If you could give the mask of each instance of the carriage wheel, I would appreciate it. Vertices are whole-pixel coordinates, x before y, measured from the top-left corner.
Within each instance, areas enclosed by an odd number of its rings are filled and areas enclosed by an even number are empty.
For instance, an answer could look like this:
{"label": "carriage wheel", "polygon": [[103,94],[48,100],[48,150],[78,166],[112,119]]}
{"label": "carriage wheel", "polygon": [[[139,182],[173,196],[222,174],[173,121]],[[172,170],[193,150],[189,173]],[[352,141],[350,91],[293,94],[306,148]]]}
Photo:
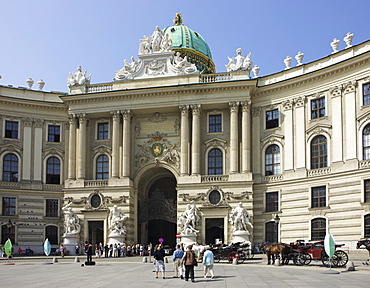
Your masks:
{"label": "carriage wheel", "polygon": [[311,263],[312,259],[311,255],[309,253],[303,252],[298,254],[300,254],[300,260],[303,266],[304,265],[309,265]]}
{"label": "carriage wheel", "polygon": [[303,258],[303,254],[302,256],[303,253],[295,253],[293,256],[293,261],[294,265],[298,266],[302,266],[304,262],[302,258]]}
{"label": "carriage wheel", "polygon": [[343,267],[347,264],[348,260],[348,255],[344,251],[338,250],[338,252],[337,250],[333,256],[333,264],[337,267]]}
{"label": "carriage wheel", "polygon": [[219,255],[214,255],[214,261],[215,263],[219,263],[221,259]]}
{"label": "carriage wheel", "polygon": [[239,264],[243,263],[245,259],[245,256],[243,252],[232,252],[228,254],[228,262],[231,263],[234,261],[232,260],[236,258],[238,263]]}

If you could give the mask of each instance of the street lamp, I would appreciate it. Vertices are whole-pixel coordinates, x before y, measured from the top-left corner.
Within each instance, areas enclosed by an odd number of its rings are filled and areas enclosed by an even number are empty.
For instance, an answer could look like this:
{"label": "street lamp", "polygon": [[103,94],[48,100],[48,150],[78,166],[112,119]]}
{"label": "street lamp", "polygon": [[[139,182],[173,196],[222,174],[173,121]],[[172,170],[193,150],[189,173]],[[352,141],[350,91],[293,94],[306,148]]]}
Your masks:
{"label": "street lamp", "polygon": [[273,220],[274,220],[274,221],[276,225],[277,240],[278,244],[280,242],[279,239],[279,233],[280,235],[279,230],[279,228],[280,218],[278,214],[276,214]]}

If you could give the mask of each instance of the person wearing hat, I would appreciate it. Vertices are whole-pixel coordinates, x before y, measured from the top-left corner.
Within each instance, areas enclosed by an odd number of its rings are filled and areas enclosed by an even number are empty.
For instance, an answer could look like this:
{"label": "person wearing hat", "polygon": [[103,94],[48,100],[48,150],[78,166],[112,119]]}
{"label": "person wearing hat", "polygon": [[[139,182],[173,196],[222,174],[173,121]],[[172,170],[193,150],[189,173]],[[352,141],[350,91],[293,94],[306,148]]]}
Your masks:
{"label": "person wearing hat", "polygon": [[203,256],[204,274],[204,278],[207,278],[208,271],[210,272],[212,280],[215,276],[214,275],[213,267],[214,263],[214,256],[210,246],[208,246]]}
{"label": "person wearing hat", "polygon": [[181,249],[179,244],[176,245],[176,249],[174,252],[172,257],[174,268],[175,276],[174,274],[173,278],[178,278],[179,272],[180,274],[181,280],[182,278],[183,280],[181,260],[184,254],[184,251]]}

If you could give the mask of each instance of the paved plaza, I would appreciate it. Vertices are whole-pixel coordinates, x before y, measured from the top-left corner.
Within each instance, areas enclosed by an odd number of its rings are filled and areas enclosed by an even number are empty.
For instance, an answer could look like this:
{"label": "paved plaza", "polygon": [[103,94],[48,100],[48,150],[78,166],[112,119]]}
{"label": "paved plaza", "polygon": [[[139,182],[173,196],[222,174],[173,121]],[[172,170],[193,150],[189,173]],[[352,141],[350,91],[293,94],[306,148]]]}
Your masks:
{"label": "paved plaza", "polygon": [[[179,279],[172,278],[174,270],[171,259],[166,265],[166,279],[156,278],[152,271],[153,265],[149,263],[142,263],[142,257],[120,258],[97,258],[95,266],[81,266],[85,258],[80,255],[81,262],[75,262],[75,256],[69,256],[63,259],[58,256],[58,263],[46,265],[47,259],[44,257],[22,258],[14,258],[15,265],[2,265],[7,259],[0,259],[0,274],[2,287],[66,287],[107,287],[111,288],[116,287],[222,287],[316,287],[339,287],[343,288],[370,287],[370,265],[364,265],[367,254],[364,250],[360,256],[349,258],[355,263],[356,271],[347,272],[345,268],[332,269],[340,272],[340,274],[323,274],[329,269],[324,267],[318,262],[313,262],[310,266],[298,267],[293,265],[281,266],[267,266],[265,255],[258,255],[255,259],[246,261],[244,264],[234,265],[223,262],[215,264],[216,279],[203,278],[203,268],[201,264],[195,269],[196,283],[189,282]],[[48,262],[52,262],[53,258],[49,257]]]}

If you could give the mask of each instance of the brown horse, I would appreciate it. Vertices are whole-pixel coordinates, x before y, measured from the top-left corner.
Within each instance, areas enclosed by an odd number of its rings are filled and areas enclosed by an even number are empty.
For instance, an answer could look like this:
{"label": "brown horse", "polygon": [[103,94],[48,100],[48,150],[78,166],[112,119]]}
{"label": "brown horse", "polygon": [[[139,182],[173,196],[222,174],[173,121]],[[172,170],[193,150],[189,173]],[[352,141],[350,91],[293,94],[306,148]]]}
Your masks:
{"label": "brown horse", "polygon": [[268,244],[265,242],[258,244],[259,251],[261,251],[265,253],[268,259],[268,263],[266,264],[270,265],[271,263],[271,258],[273,263],[275,259],[275,255],[280,256],[280,260],[283,266],[284,262],[284,259],[286,256],[290,251],[291,250],[290,245],[284,243],[280,243],[273,245]]}
{"label": "brown horse", "polygon": [[370,258],[370,239],[366,239],[358,241],[356,245],[356,249],[358,249],[362,246],[366,246],[364,247],[368,250],[369,256]]}

